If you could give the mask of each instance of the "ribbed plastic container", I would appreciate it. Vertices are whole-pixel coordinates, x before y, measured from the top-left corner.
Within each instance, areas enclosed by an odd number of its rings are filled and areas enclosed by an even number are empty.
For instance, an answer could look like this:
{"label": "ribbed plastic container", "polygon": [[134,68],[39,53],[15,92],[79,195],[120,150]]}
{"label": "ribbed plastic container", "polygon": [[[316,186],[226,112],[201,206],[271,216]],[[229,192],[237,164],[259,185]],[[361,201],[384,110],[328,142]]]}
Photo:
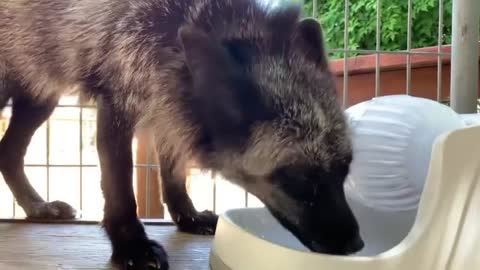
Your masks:
{"label": "ribbed plastic container", "polygon": [[210,266],[212,270],[373,270],[480,270],[480,231],[479,227],[480,211],[480,126],[473,126],[449,132],[438,137],[434,145],[424,191],[421,197],[417,213],[413,216],[408,211],[402,216],[395,214],[393,220],[388,211],[373,211],[361,204],[359,208],[355,201],[350,202],[360,221],[366,246],[364,250],[352,256],[334,256],[309,252],[288,232],[283,229],[264,209],[240,209],[228,211],[220,217],[211,253]]}

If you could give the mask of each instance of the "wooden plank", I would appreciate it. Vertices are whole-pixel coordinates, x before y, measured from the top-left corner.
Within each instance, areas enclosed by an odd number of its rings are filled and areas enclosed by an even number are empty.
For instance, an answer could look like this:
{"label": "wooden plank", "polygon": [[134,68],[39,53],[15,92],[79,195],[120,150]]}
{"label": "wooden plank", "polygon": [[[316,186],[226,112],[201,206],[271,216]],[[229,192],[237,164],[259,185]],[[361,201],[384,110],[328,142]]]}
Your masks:
{"label": "wooden plank", "polygon": [[[109,260],[111,248],[103,229],[98,225],[38,224],[16,223],[0,223],[0,270],[11,270],[23,269],[27,270],[46,269],[110,269]],[[207,270],[210,248],[212,237],[206,236],[197,236],[178,232],[174,226],[146,226],[147,232],[151,238],[161,243],[169,253],[171,270]]]}

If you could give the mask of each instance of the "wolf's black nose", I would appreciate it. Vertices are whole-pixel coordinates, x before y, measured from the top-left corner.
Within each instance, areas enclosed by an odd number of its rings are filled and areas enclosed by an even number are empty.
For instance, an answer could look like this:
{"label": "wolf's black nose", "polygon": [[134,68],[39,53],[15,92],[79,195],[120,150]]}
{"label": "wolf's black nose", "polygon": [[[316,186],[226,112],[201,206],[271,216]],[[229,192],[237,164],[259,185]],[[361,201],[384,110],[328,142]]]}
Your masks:
{"label": "wolf's black nose", "polygon": [[355,253],[363,249],[365,245],[364,241],[360,238],[362,237],[356,237],[348,246],[347,244],[346,250],[348,254],[350,254]]}

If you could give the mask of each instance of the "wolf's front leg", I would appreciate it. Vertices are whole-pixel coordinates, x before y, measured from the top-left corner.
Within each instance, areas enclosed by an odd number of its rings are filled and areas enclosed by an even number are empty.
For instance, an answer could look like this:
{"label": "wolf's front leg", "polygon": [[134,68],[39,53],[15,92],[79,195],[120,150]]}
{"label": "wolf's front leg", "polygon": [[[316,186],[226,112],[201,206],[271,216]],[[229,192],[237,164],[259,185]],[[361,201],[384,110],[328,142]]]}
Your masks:
{"label": "wolf's front leg", "polygon": [[178,167],[174,159],[174,158],[163,155],[159,156],[160,168],[160,174],[162,181],[163,198],[167,205],[173,220],[181,231],[194,234],[207,235],[211,235],[215,234],[218,217],[217,215],[210,211],[197,212],[186,190],[186,173],[184,167]]}
{"label": "wolf's front leg", "polygon": [[143,225],[137,217],[136,204],[132,183],[133,164],[131,146],[134,130],[133,120],[129,118],[127,113],[115,107],[113,102],[105,97],[99,97],[98,102],[98,123],[97,144],[101,168],[101,184],[105,200],[104,217],[104,226],[112,245],[112,264],[120,269],[168,269],[167,255],[162,246],[147,238]]}

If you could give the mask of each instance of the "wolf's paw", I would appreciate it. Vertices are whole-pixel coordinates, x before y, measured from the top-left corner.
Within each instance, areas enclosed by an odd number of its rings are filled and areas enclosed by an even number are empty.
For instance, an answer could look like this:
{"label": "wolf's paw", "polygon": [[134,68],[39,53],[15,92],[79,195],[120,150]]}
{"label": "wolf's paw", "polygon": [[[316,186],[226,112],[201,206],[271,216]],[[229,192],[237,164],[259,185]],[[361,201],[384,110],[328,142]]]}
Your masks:
{"label": "wolf's paw", "polygon": [[71,219],[75,218],[76,214],[76,210],[68,204],[64,202],[60,201],[54,201],[52,202],[44,202],[36,203],[29,209],[24,209],[27,213],[27,218],[30,219]]}
{"label": "wolf's paw", "polygon": [[111,258],[111,263],[115,269],[124,270],[169,270],[168,258],[167,254],[161,245],[152,240],[146,239],[126,243],[115,248]]}
{"label": "wolf's paw", "polygon": [[180,231],[200,235],[214,235],[216,230],[217,220],[218,222],[218,216],[212,212],[205,210],[207,211],[200,212],[195,215],[189,216],[179,216],[175,221]]}

